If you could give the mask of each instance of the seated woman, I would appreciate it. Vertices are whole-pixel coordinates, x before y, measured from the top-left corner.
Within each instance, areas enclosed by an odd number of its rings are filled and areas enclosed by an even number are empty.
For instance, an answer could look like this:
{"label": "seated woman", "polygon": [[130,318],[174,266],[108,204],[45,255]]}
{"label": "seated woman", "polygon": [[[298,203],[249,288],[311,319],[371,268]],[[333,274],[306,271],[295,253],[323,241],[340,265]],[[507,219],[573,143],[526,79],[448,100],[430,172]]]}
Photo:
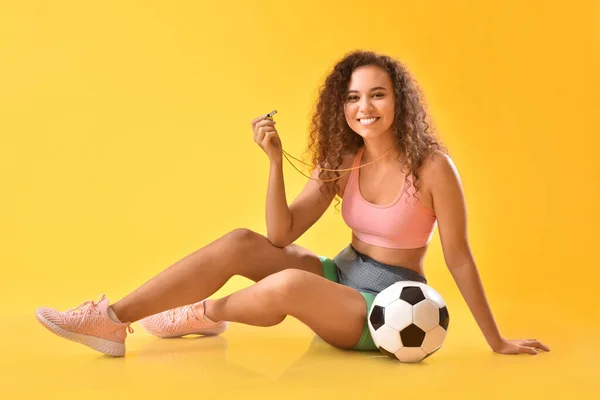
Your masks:
{"label": "seated woman", "polygon": [[[38,320],[53,333],[113,356],[125,355],[125,341],[132,322],[139,321],[146,330],[159,337],[175,337],[190,334],[216,335],[226,330],[229,321],[265,327],[280,324],[289,314],[302,321],[327,343],[342,349],[375,350],[366,320],[370,304],[377,293],[398,280],[426,281],[422,263],[434,230],[438,224],[446,263],[492,350],[501,354],[538,353],[534,348],[550,350],[536,339],[508,340],[501,336],[491,314],[467,240],[465,203],[458,172],[446,151],[429,130],[425,108],[417,85],[401,62],[387,56],[365,51],[357,51],[349,54],[336,64],[323,85],[312,121],[310,143],[315,167],[304,189],[289,206],[286,201],[282,164],[284,152],[271,114],[252,120],[254,139],[270,159],[270,173],[266,204],[267,237],[246,229],[236,229],[180,260],[113,305],[102,294],[97,302],[89,301],[64,312],[42,307],[35,312]],[[343,199],[342,216],[352,231],[351,242],[331,260],[293,243],[323,215],[336,196]],[[207,300],[235,274],[246,277],[257,283],[220,299]]]}

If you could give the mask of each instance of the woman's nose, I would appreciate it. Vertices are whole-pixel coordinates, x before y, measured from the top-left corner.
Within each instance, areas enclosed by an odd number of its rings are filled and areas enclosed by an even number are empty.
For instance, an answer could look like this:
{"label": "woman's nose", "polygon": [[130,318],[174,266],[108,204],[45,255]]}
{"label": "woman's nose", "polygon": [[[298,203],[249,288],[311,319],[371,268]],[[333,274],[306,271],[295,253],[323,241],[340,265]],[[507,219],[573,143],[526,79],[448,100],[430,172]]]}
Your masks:
{"label": "woman's nose", "polygon": [[364,115],[369,113],[373,108],[372,104],[368,99],[360,104],[359,111]]}

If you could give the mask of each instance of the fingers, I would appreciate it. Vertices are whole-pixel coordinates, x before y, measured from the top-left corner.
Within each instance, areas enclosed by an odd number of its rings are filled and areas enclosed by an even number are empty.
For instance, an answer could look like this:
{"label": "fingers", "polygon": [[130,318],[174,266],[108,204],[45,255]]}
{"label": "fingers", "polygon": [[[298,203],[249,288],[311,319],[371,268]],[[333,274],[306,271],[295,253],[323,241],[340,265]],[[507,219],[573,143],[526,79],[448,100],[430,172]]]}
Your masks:
{"label": "fingers", "polygon": [[535,339],[525,339],[527,340],[522,340],[520,344],[519,351],[523,353],[528,353],[533,355],[537,355],[538,353],[537,349],[545,350],[546,351],[550,351],[550,348],[542,343]]}
{"label": "fingers", "polygon": [[520,346],[519,348],[519,352],[522,353],[527,353],[533,355],[537,355],[538,353],[535,349],[528,347],[524,346]]}
{"label": "fingers", "polygon": [[277,133],[277,129],[275,129],[274,123],[271,124],[259,127],[256,131],[255,135],[254,136],[254,141],[257,143],[261,143],[265,137],[266,134],[272,132]]}
{"label": "fingers", "polygon": [[549,347],[534,339],[528,339],[522,343],[525,346],[535,347],[546,351],[550,351],[550,349]]}
{"label": "fingers", "polygon": [[272,132],[277,133],[277,131],[275,127],[276,122],[272,121],[265,120],[258,123],[255,128],[255,142],[260,143],[262,142],[266,134]]}
{"label": "fingers", "polygon": [[264,120],[269,121],[273,121],[272,117],[268,117],[268,114],[264,114],[252,120],[251,123],[252,128],[254,129],[256,125],[260,122]]}
{"label": "fingers", "polygon": [[251,121],[252,128],[254,129],[255,125],[260,121],[266,118],[268,114],[264,114],[256,118]]}
{"label": "fingers", "polygon": [[518,339],[516,340],[504,340],[504,346],[495,351],[499,352],[503,354],[523,354],[537,355],[540,350],[550,351],[549,347],[541,343],[535,339]]}

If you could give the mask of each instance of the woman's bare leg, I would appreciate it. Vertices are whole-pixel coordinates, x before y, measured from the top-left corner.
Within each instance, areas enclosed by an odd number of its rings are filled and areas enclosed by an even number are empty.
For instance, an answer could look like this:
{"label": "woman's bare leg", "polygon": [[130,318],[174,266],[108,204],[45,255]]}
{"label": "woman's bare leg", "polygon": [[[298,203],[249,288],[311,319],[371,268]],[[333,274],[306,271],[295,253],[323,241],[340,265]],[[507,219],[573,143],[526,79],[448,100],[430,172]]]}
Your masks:
{"label": "woman's bare leg", "polygon": [[364,297],[356,290],[304,271],[295,269],[288,269],[271,275],[251,286],[219,299],[205,301],[205,316],[214,321],[225,320],[257,326],[273,326],[283,321],[287,315],[293,316],[311,328],[318,336],[331,345],[346,349],[354,347],[358,342],[366,323],[367,309]]}
{"label": "woman's bare leg", "polygon": [[304,270],[321,276],[321,264],[316,254],[295,244],[282,248],[275,247],[262,235],[247,229],[236,229],[182,259],[169,267],[122,299],[110,306],[121,322],[133,322],[143,318],[169,309],[196,302],[210,296],[220,288],[234,275],[240,275],[256,281],[279,271],[290,268]]}

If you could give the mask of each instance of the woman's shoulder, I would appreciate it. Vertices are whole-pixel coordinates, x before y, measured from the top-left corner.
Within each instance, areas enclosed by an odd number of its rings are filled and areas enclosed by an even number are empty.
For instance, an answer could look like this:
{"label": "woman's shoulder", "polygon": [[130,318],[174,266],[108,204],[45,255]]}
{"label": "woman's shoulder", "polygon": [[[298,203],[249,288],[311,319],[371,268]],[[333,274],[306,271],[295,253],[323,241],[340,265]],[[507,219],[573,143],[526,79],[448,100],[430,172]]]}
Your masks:
{"label": "woman's shoulder", "polygon": [[436,150],[431,153],[423,157],[421,165],[419,169],[421,173],[435,173],[435,170],[442,168],[452,162],[449,155],[439,150]]}
{"label": "woman's shoulder", "polygon": [[454,163],[448,154],[440,150],[436,150],[425,157],[418,171],[419,175],[427,189],[431,190],[433,186],[438,182],[441,176],[447,176],[446,173],[449,169],[454,169]]}

